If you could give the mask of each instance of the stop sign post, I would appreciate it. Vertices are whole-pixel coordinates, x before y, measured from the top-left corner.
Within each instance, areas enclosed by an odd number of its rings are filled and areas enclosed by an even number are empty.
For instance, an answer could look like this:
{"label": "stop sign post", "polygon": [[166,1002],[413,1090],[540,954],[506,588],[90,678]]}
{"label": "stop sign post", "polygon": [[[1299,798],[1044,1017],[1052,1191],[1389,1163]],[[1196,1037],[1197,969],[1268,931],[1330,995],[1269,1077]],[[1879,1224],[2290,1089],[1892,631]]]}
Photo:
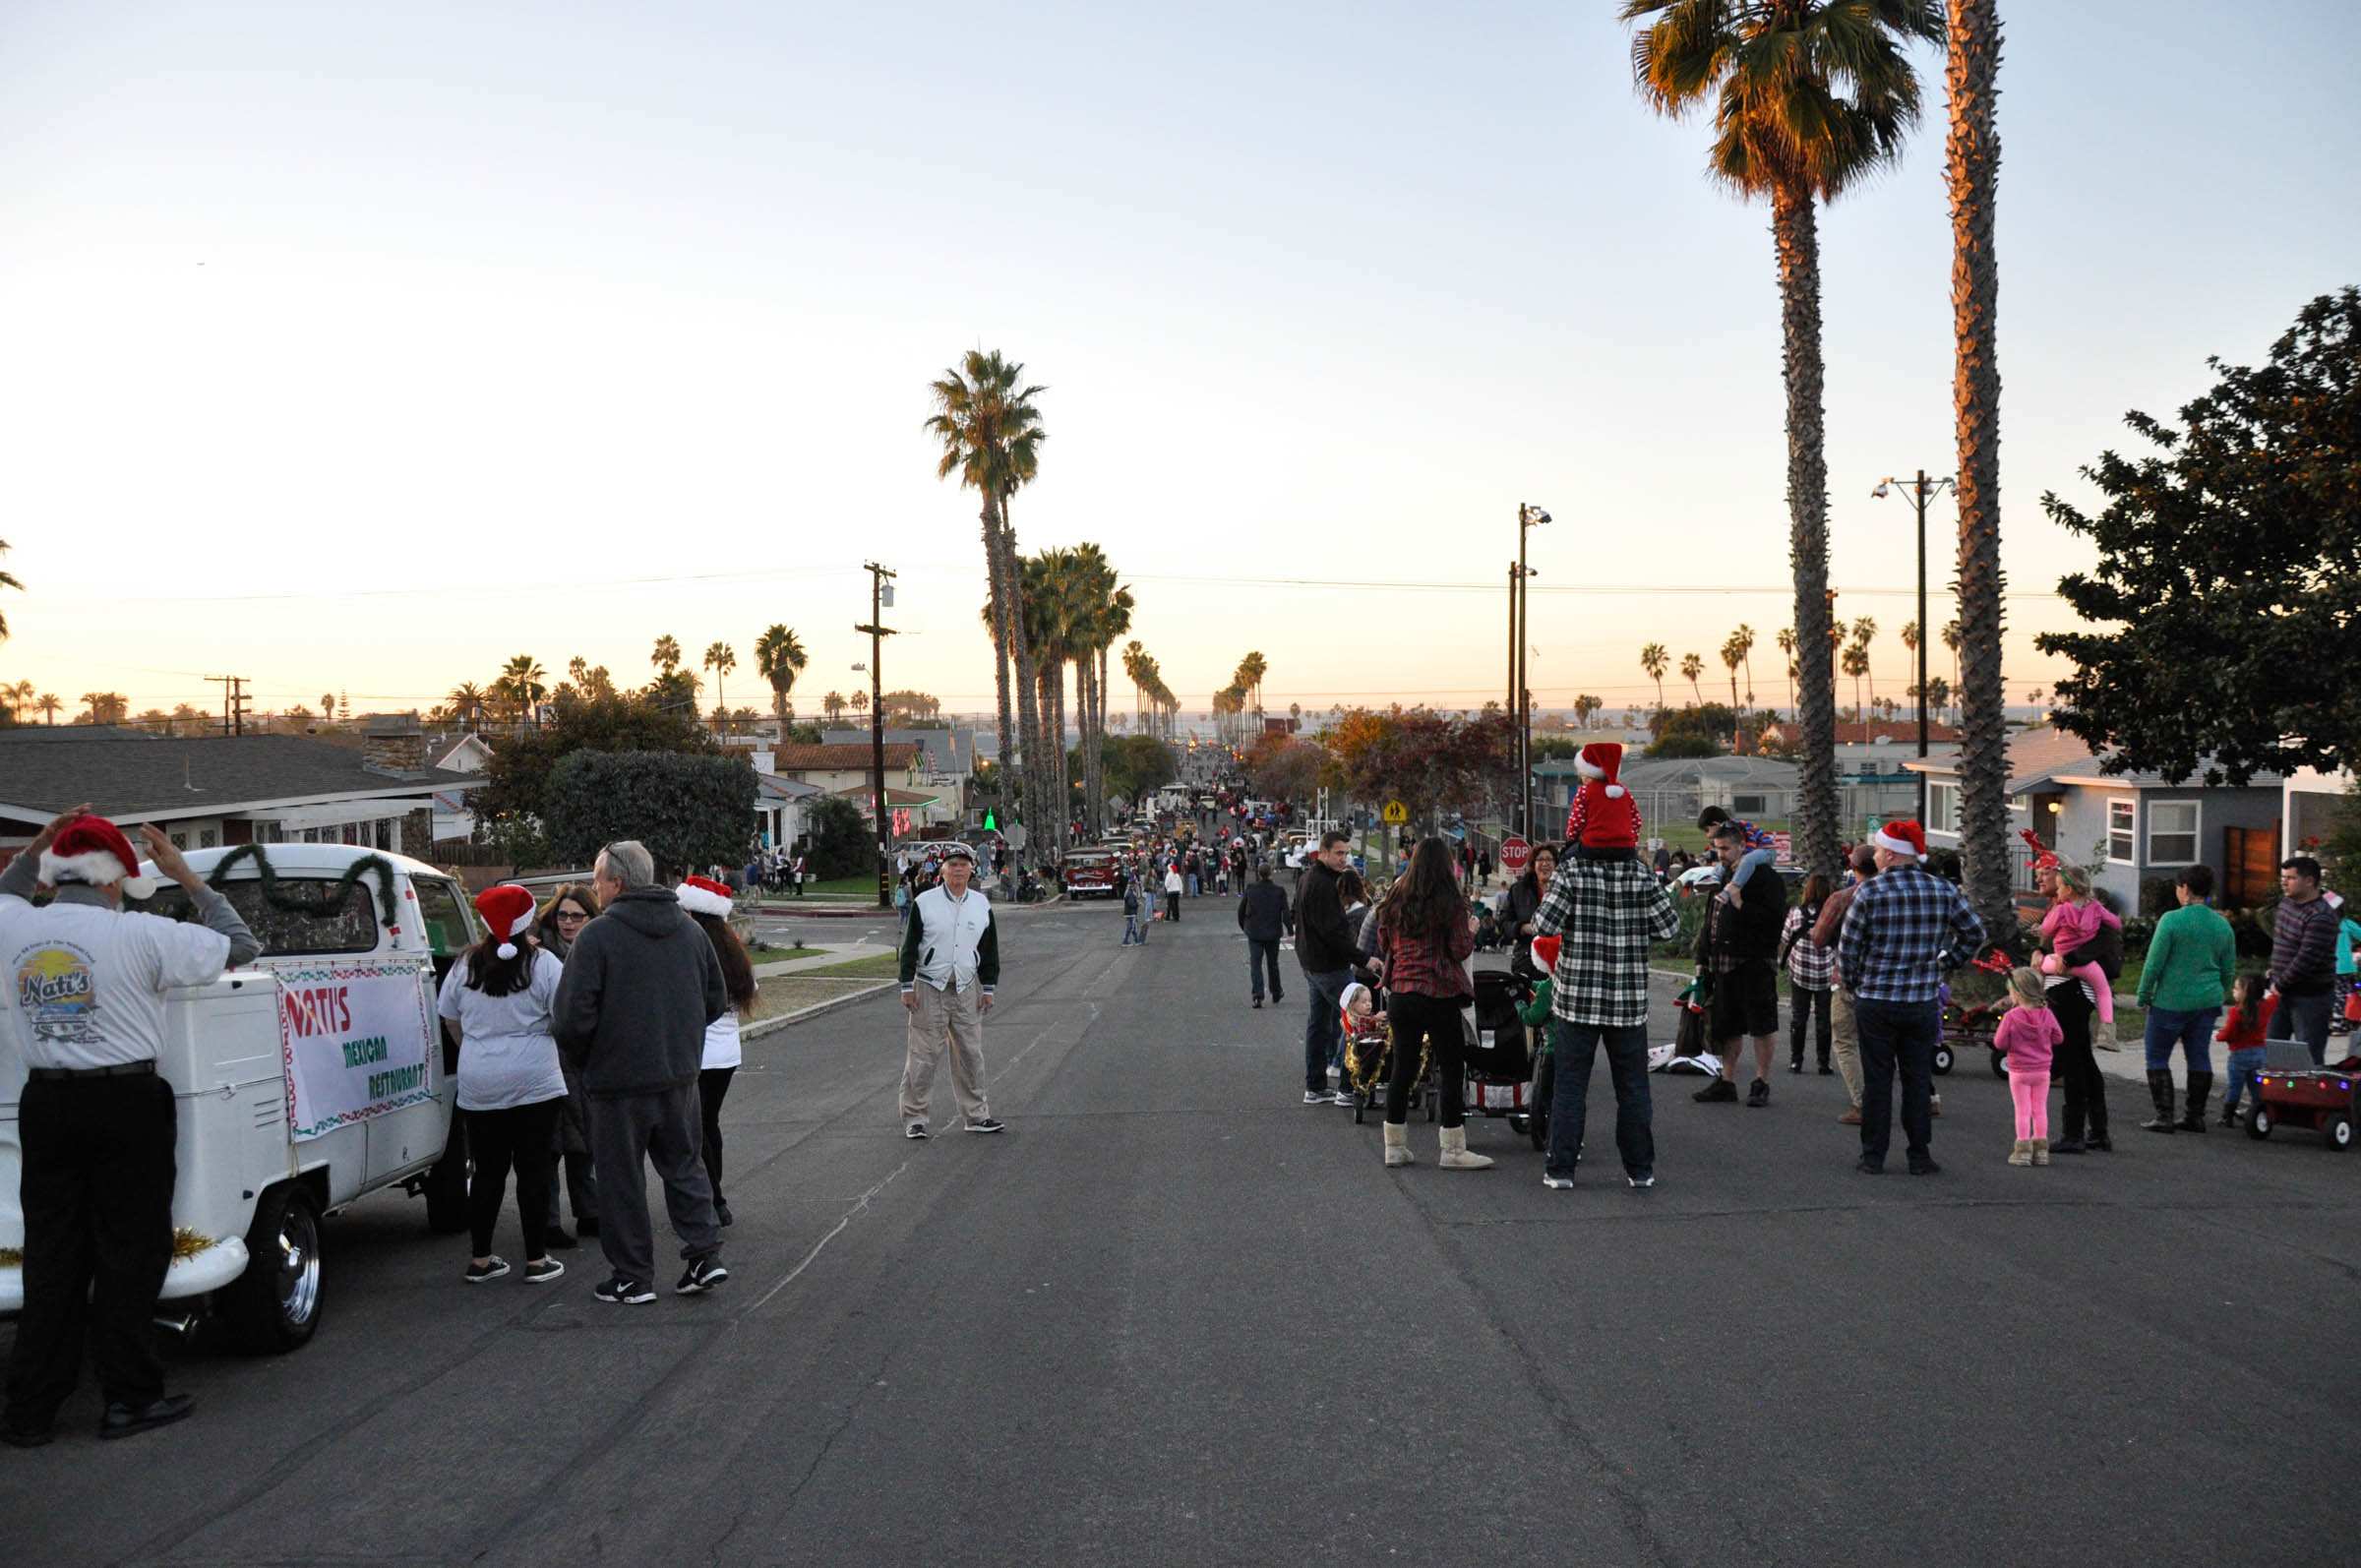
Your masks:
{"label": "stop sign post", "polygon": [[1513,874],[1521,874],[1531,861],[1532,847],[1529,841],[1521,837],[1511,836],[1503,840],[1500,851],[1500,865],[1503,871]]}

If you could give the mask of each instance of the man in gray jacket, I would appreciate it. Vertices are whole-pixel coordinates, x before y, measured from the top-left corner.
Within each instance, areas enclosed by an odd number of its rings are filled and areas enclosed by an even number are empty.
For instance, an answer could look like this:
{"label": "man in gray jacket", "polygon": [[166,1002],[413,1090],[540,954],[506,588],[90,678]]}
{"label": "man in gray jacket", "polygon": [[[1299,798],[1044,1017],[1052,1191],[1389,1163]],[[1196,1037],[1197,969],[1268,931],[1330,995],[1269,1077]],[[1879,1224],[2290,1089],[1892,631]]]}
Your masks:
{"label": "man in gray jacket", "polygon": [[636,840],[611,844],[598,856],[592,878],[603,912],[573,941],[556,1000],[554,1023],[561,1048],[577,1068],[587,1102],[602,1247],[614,1273],[594,1294],[612,1303],[640,1304],[653,1300],[653,1239],[645,1193],[645,1163],[652,1158],[665,1189],[666,1207],[689,1267],[675,1286],[677,1295],[702,1294],[727,1280],[712,1190],[700,1158],[700,1111],[696,1087],[705,1028],[729,1006],[724,982],[713,946],[669,889],[656,883],[651,853]]}

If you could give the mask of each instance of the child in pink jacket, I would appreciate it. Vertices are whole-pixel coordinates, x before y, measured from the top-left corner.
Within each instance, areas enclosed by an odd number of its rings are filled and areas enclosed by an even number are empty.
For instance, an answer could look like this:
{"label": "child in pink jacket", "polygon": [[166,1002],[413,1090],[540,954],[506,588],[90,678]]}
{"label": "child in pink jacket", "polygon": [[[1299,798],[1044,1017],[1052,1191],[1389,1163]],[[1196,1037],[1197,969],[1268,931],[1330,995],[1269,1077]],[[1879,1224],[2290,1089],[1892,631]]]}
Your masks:
{"label": "child in pink jacket", "polygon": [[2042,976],[2032,968],[2019,967],[2011,975],[2012,1005],[2002,1016],[1994,1038],[1994,1050],[2004,1055],[2015,1112],[2016,1141],[2008,1161],[2011,1166],[2048,1166],[2047,1095],[2055,1048],[2062,1042],[2062,1027],[2047,1006]]}
{"label": "child in pink jacket", "polygon": [[2091,988],[2106,1049],[2112,1049],[2114,1006],[2112,986],[2100,965],[2088,964],[2067,968],[2064,957],[2095,938],[2102,928],[2120,929],[2120,920],[2093,897],[2089,874],[2084,867],[2061,867],[2058,877],[2063,897],[2050,908],[2040,929],[2052,948],[2040,961],[2040,972],[2049,975],[2069,975]]}

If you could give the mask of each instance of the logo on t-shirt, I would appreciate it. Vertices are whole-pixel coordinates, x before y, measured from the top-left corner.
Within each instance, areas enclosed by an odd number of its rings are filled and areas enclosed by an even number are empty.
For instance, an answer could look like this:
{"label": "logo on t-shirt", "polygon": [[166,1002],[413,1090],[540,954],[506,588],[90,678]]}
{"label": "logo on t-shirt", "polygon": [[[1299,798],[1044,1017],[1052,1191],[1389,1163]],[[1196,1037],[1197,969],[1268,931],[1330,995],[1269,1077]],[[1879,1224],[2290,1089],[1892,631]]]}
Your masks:
{"label": "logo on t-shirt", "polygon": [[106,1034],[99,1021],[94,973],[91,957],[70,945],[32,947],[20,964],[16,975],[18,1006],[34,1038],[62,1044],[103,1044]]}

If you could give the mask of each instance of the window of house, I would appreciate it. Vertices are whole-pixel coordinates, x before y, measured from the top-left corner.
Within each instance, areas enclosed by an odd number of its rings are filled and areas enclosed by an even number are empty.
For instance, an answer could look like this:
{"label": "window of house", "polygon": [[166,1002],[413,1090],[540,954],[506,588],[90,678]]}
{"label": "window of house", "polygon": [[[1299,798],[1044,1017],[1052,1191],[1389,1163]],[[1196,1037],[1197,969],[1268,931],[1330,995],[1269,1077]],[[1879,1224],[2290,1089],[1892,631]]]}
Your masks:
{"label": "window of house", "polygon": [[2129,799],[2113,799],[2108,802],[2107,857],[2110,863],[2130,865],[2135,863],[2137,802]]}
{"label": "window of house", "polygon": [[218,834],[216,829],[206,829],[200,831],[200,849],[211,849],[218,847]]}
{"label": "window of house", "polygon": [[188,850],[187,834],[183,832],[177,832],[169,835],[169,840],[175,849],[183,851]]}
{"label": "window of house", "polygon": [[2199,858],[2201,808],[2197,801],[2155,801],[2149,804],[2147,861],[2151,866],[2184,866],[2194,864]]}
{"label": "window of house", "polygon": [[2008,805],[2011,814],[2023,814],[2029,812],[2030,800],[2029,795],[2021,793],[2010,796]]}
{"label": "window of house", "polygon": [[1960,786],[1955,782],[1930,782],[1928,788],[1928,820],[1924,825],[1927,830],[1956,835],[1960,830]]}
{"label": "window of house", "polygon": [[1750,816],[1760,816],[1767,812],[1766,797],[1758,795],[1733,795],[1732,800],[1733,811],[1736,814]]}

